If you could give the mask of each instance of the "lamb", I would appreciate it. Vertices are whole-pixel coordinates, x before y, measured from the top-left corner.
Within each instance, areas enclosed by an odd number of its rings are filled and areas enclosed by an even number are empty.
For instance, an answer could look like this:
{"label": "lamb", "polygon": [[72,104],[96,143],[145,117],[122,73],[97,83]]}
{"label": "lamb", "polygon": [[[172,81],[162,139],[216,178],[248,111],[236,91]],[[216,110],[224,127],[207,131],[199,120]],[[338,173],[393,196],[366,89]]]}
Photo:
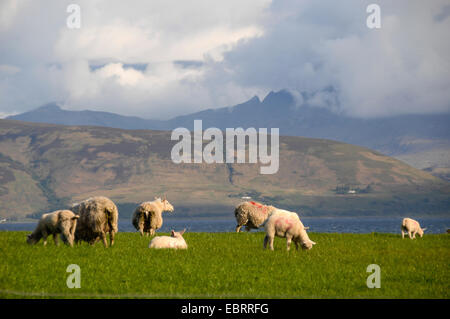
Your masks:
{"label": "lamb", "polygon": [[415,239],[415,236],[417,232],[421,238],[422,237],[426,228],[421,228],[419,223],[417,221],[410,218],[404,218],[401,227],[402,239],[404,239],[405,232],[406,233],[408,233],[410,239]]}
{"label": "lamb", "polygon": [[111,247],[114,243],[114,239],[115,235],[118,231],[118,210],[113,201],[108,198],[101,196],[96,196],[88,199],[78,204],[74,204],[72,208],[74,212],[77,212],[80,216],[79,222],[75,232],[75,240],[78,244],[80,240],[89,242],[92,246],[101,238],[105,247],[108,247],[106,238],[106,234],[109,233]]}
{"label": "lamb", "polygon": [[166,248],[175,249],[187,249],[187,244],[183,237],[182,236],[184,233],[186,229],[184,229],[184,230],[180,232],[175,232],[173,229],[171,232],[171,236],[158,236],[152,239],[149,245],[149,248],[162,249]]}
{"label": "lamb", "polygon": [[53,235],[53,239],[55,243],[55,245],[59,245],[58,240],[58,234],[60,234],[62,240],[66,244],[73,246],[74,236],[75,230],[77,225],[77,221],[79,217],[69,210],[59,210],[49,213],[43,214],[39,221],[37,226],[33,233],[27,236],[27,244],[36,244],[42,237],[44,246],[47,244],[47,238],[49,235]]}
{"label": "lamb", "polygon": [[173,207],[166,198],[163,199],[155,197],[155,200],[151,202],[144,202],[139,205],[136,209],[133,215],[132,219],[132,223],[135,228],[139,231],[142,237],[145,232],[148,237],[149,233],[152,237],[158,229],[161,228],[163,223],[162,214],[164,211],[173,212],[174,208]]}
{"label": "lamb", "polygon": [[263,224],[267,219],[271,212],[277,209],[272,206],[265,205],[252,201],[240,203],[235,209],[235,217],[237,221],[236,232],[239,232],[242,226],[246,226],[246,231],[250,231],[252,228],[257,229],[259,225]]}
{"label": "lamb", "polygon": [[287,242],[287,249],[289,252],[290,248],[291,240],[293,240],[298,251],[298,244],[300,244],[303,249],[310,250],[316,243],[310,239],[306,231],[310,227],[304,227],[297,214],[293,212],[291,212],[284,210],[278,209],[271,213],[267,220],[261,226],[265,226],[266,235],[264,239],[264,248],[266,248],[268,243],[271,250],[274,250],[273,246],[274,236],[286,238]]}

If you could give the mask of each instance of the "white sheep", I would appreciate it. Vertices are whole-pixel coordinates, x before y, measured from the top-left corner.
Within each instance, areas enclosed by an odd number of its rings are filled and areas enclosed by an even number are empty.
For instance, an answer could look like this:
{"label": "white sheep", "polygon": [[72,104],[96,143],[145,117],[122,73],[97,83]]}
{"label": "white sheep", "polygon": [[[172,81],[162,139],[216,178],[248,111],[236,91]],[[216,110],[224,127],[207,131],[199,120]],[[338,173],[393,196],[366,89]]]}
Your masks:
{"label": "white sheep", "polygon": [[294,241],[297,251],[299,243],[303,249],[310,250],[316,243],[310,239],[306,231],[309,227],[304,227],[297,214],[293,212],[291,212],[284,210],[278,209],[273,211],[263,225],[265,226],[266,235],[264,239],[264,248],[266,248],[268,243],[271,250],[273,250],[273,242],[275,236],[279,237],[286,238],[287,242],[287,250],[290,250],[291,241]]}
{"label": "white sheep", "polygon": [[75,232],[75,242],[86,241],[93,245],[100,239],[102,239],[104,246],[108,246],[106,238],[106,234],[109,233],[111,247],[114,243],[115,234],[118,232],[118,210],[113,201],[106,197],[102,196],[97,196],[88,199],[80,203],[72,205],[72,210],[80,215],[80,219]]}
{"label": "white sheep", "polygon": [[41,217],[33,233],[27,236],[27,242],[30,244],[36,244],[42,237],[43,239],[44,247],[47,243],[47,238],[49,235],[53,235],[53,238],[56,245],[58,245],[58,234],[60,234],[63,242],[73,247],[74,235],[77,224],[77,221],[79,217],[69,210],[58,210],[53,212],[44,214]]}
{"label": "white sheep", "polygon": [[174,208],[167,199],[155,198],[155,200],[150,202],[144,202],[139,205],[136,209],[133,215],[132,220],[132,224],[139,232],[143,236],[145,232],[148,237],[149,233],[152,237],[154,235],[156,230],[162,227],[163,222],[162,215],[163,211],[173,212]]}
{"label": "white sheep", "polygon": [[404,237],[405,233],[408,233],[410,239],[415,239],[415,236],[417,232],[421,238],[422,237],[426,228],[421,228],[419,223],[417,221],[410,218],[404,218],[401,226],[402,240]]}
{"label": "white sheep", "polygon": [[252,201],[248,201],[240,204],[235,208],[235,216],[237,223],[236,232],[239,232],[242,226],[246,226],[246,231],[250,231],[252,228],[257,229],[260,225],[264,223],[268,217],[270,213],[276,209],[275,207],[267,205]]}
{"label": "white sheep", "polygon": [[158,236],[152,239],[149,245],[149,248],[162,249],[187,249],[187,244],[183,237],[182,236],[184,233],[186,229],[184,229],[184,230],[180,232],[175,232],[173,229],[171,232],[171,236]]}

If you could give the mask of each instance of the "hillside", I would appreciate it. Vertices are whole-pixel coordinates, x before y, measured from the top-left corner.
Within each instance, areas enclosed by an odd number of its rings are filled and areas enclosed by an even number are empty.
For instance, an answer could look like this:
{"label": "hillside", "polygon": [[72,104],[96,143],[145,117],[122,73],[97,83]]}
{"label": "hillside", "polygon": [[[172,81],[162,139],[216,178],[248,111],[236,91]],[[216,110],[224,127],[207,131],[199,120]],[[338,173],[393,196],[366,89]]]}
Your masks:
{"label": "hillside", "polygon": [[[295,137],[280,137],[280,169],[276,175],[259,175],[259,164],[174,164],[169,155],[176,141],[170,141],[170,131],[128,130],[101,127],[69,126],[30,123],[10,120],[0,120],[0,217],[21,218],[49,210],[59,208],[94,195],[110,196],[119,206],[121,217],[129,216],[136,205],[157,195],[166,195],[176,208],[176,214],[189,216],[222,215],[230,216],[233,206],[240,202],[242,196],[250,196],[254,199],[299,211],[304,215],[372,215],[395,214],[448,214],[450,206],[450,184],[402,162],[365,148],[329,140]],[[356,194],[337,194],[336,187],[342,190],[348,188],[357,190]]]}
{"label": "hillside", "polygon": [[450,114],[417,114],[401,115],[383,118],[361,119],[333,112],[328,109],[310,105],[308,96],[303,96],[304,103],[300,106],[296,105],[295,98],[288,92],[283,90],[278,92],[270,92],[262,101],[256,96],[241,104],[227,107],[208,109],[198,112],[177,117],[164,121],[143,119],[104,112],[84,111],[67,111],[54,104],[49,104],[28,112],[9,117],[16,120],[69,125],[85,125],[102,126],[129,129],[146,129],[169,130],[179,127],[184,127],[192,129],[194,119],[202,119],[204,127],[216,127],[223,129],[230,127],[268,127],[279,127],[281,135],[330,139],[361,146],[376,150],[386,155],[392,156],[406,162],[416,168],[426,169],[433,174],[447,180],[450,169],[450,162],[441,155],[450,152]]}

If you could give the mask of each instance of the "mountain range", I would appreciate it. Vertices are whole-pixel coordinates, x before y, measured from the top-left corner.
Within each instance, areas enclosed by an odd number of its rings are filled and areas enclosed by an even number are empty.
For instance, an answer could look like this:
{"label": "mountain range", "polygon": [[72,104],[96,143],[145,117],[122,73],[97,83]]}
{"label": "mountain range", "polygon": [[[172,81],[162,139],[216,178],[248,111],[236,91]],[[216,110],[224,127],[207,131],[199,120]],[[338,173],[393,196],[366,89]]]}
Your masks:
{"label": "mountain range", "polygon": [[106,112],[88,111],[70,111],[62,109],[55,103],[48,104],[31,111],[8,117],[15,120],[68,125],[85,125],[129,129],[173,130],[178,127],[193,129],[194,120],[199,119],[203,120],[203,128],[216,127],[221,129],[241,127],[270,128],[279,127],[281,135],[330,139],[366,147],[376,150],[386,155],[393,156],[417,168],[425,170],[444,179],[450,180],[450,114],[418,114],[400,115],[391,117],[363,119],[335,113],[328,109],[312,106],[307,103],[297,107],[294,97],[286,90],[270,92],[262,101],[256,96],[244,103],[233,106],[211,109],[177,117],[167,120],[156,120],[125,116]]}

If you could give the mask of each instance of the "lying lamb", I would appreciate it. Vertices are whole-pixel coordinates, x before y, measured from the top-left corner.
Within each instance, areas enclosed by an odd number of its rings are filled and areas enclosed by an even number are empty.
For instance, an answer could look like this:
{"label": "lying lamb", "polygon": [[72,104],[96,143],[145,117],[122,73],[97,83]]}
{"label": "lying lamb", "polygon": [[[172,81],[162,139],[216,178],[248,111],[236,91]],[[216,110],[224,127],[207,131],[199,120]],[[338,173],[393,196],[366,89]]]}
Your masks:
{"label": "lying lamb", "polygon": [[180,232],[175,232],[173,229],[171,232],[171,236],[158,236],[152,239],[149,245],[149,248],[162,249],[166,248],[179,249],[187,249],[187,244],[183,237],[182,236],[184,233],[186,229],[184,229],[184,230]]}
{"label": "lying lamb", "polygon": [[74,235],[77,224],[77,221],[79,217],[69,210],[58,210],[50,213],[43,214],[39,221],[37,226],[33,233],[27,236],[27,242],[30,244],[36,244],[42,237],[43,239],[44,247],[47,243],[47,237],[52,234],[56,246],[58,243],[58,235],[59,233],[63,242],[73,247]]}
{"label": "lying lamb", "polygon": [[402,238],[403,240],[405,232],[406,233],[408,233],[410,239],[415,239],[415,236],[417,232],[421,238],[422,237],[426,228],[421,228],[419,223],[417,221],[410,218],[404,218],[402,222],[401,228]]}
{"label": "lying lamb", "polygon": [[297,251],[299,243],[303,249],[311,249],[316,243],[310,240],[306,231],[310,227],[304,227],[297,214],[289,211],[278,209],[272,212],[264,224],[266,233],[264,240],[264,248],[266,248],[268,243],[271,250],[274,250],[273,246],[274,236],[286,238],[287,242],[287,250],[290,250],[291,241],[294,241]]}

